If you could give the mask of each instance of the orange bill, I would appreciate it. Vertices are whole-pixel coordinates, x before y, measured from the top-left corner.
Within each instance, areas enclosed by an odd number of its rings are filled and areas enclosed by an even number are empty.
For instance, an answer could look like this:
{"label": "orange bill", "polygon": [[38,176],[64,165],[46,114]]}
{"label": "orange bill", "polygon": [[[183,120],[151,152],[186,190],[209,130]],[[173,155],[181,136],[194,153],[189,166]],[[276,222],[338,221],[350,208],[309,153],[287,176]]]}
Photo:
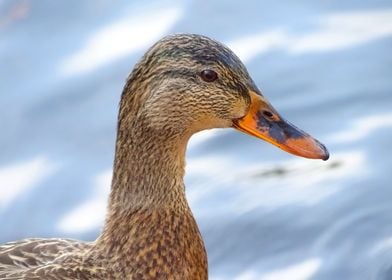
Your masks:
{"label": "orange bill", "polygon": [[299,129],[282,118],[263,96],[251,91],[250,93],[251,99],[251,103],[249,111],[243,118],[233,121],[233,127],[245,133],[264,140],[280,148],[285,151],[301,157],[326,160],[329,158],[329,154],[325,146],[305,132]]}

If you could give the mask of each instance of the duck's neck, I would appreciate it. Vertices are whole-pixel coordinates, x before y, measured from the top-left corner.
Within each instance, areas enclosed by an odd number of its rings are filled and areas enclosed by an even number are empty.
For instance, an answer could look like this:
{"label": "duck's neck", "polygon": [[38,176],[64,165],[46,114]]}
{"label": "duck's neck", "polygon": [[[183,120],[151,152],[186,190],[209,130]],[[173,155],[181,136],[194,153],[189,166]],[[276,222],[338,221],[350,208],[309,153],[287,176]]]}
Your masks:
{"label": "duck's neck", "polygon": [[170,208],[183,208],[187,206],[185,196],[185,191],[183,181],[185,162],[185,156],[186,142],[179,139],[167,139],[165,136],[145,128],[142,123],[133,125],[134,127],[119,129],[117,142],[111,193],[109,203],[109,219],[115,219],[136,210],[147,209]]}
{"label": "duck's neck", "polygon": [[[189,136],[174,125],[162,125],[163,129],[159,129],[148,121],[148,117],[141,112],[143,106],[136,100],[129,100],[126,104],[124,96],[120,105],[119,122],[117,133],[116,151],[111,192],[106,220],[102,233],[95,243],[94,250],[90,251],[93,259],[111,259],[115,260],[113,269],[124,272],[123,276],[137,272],[142,275],[156,275],[152,279],[159,274],[159,279],[172,279],[172,275],[179,275],[180,279],[207,279],[207,262],[205,248],[197,226],[186,200],[183,180],[185,165],[185,151]],[[126,86],[125,91],[133,91]]]}
{"label": "duck's neck", "polygon": [[185,164],[185,147],[186,143],[178,143],[177,145],[172,141],[161,139],[156,135],[146,135],[143,132],[143,136],[129,137],[119,140],[117,144],[116,158],[115,162],[112,187],[111,202],[114,204],[121,202],[121,207],[124,211],[127,208],[140,208],[165,207],[174,206],[173,204],[183,203],[185,198],[183,180]]}
{"label": "duck's neck", "polygon": [[185,153],[187,141],[187,137],[182,137],[165,132],[154,131],[141,119],[122,119],[120,114],[112,184],[106,221],[102,236],[115,234],[120,227],[126,231],[125,227],[133,227],[139,213],[171,211],[175,213],[187,213],[191,214],[186,200],[183,180],[185,164]]}
{"label": "duck's neck", "polygon": [[[103,254],[103,259],[112,258],[116,259],[116,270],[123,271],[128,276],[136,267],[139,272],[148,273],[144,268],[154,267],[154,273],[164,273],[159,278],[168,279],[173,275],[179,275],[180,279],[207,279],[207,262],[205,248],[197,226],[186,200],[183,180],[185,160],[185,151],[187,139],[183,137],[177,138],[174,134],[166,135],[151,130],[141,123],[135,123],[123,128],[119,126],[112,185],[106,222],[102,233],[96,243],[97,249],[93,253]],[[102,260],[102,254],[93,258]],[[159,265],[153,262],[157,260]]]}

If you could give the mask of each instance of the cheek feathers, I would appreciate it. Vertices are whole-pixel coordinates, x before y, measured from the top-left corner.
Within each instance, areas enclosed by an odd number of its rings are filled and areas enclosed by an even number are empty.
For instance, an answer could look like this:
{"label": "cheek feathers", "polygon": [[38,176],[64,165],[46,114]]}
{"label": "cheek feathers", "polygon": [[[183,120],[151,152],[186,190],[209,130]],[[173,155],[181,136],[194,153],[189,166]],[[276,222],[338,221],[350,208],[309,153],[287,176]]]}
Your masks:
{"label": "cheek feathers", "polygon": [[246,103],[246,100],[242,98],[238,98],[234,103],[232,109],[232,119],[237,119],[241,118],[245,116],[249,108],[249,105],[247,101]]}

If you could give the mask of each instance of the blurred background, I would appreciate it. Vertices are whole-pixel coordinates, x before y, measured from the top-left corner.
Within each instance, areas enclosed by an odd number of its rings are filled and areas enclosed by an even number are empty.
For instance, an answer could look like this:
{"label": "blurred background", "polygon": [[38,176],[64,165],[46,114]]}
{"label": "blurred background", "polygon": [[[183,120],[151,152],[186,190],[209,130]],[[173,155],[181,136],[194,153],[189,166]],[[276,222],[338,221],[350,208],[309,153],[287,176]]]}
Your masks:
{"label": "blurred background", "polygon": [[149,46],[166,34],[180,32],[200,33],[214,38],[230,46],[244,62],[260,89],[286,118],[316,137],[329,148],[332,157],[327,162],[307,160],[289,155],[266,143],[231,130],[213,130],[197,134],[191,141],[187,155],[187,196],[204,237],[209,257],[210,278],[214,280],[229,279],[247,280],[362,279],[392,279],[392,152],[392,3],[388,1],[271,1],[130,1],[60,1],[0,0],[0,243],[30,237],[64,237],[93,240],[97,237],[103,222],[112,169],[117,111],[121,91],[128,73]]}

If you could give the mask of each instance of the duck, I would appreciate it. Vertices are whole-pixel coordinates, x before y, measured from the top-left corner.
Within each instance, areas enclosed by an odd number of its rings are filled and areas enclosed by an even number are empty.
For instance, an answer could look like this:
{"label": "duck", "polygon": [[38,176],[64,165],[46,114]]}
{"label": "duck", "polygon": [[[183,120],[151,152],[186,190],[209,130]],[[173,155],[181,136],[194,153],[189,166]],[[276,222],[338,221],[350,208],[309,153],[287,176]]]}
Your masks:
{"label": "duck", "polygon": [[292,154],[306,158],[327,160],[329,156],[328,149],[317,140],[284,119],[270,103],[255,84],[241,60],[226,46],[206,36],[194,34],[176,34],[166,36],[150,47],[128,76],[120,99],[112,180],[105,221],[101,232],[95,241],[86,242],[70,239],[53,239],[35,238],[6,243],[0,246],[0,279],[196,279],[208,279],[208,265],[206,251],[201,234],[186,198],[184,180],[186,147],[190,137],[199,131],[216,128],[231,128],[266,141]]}

